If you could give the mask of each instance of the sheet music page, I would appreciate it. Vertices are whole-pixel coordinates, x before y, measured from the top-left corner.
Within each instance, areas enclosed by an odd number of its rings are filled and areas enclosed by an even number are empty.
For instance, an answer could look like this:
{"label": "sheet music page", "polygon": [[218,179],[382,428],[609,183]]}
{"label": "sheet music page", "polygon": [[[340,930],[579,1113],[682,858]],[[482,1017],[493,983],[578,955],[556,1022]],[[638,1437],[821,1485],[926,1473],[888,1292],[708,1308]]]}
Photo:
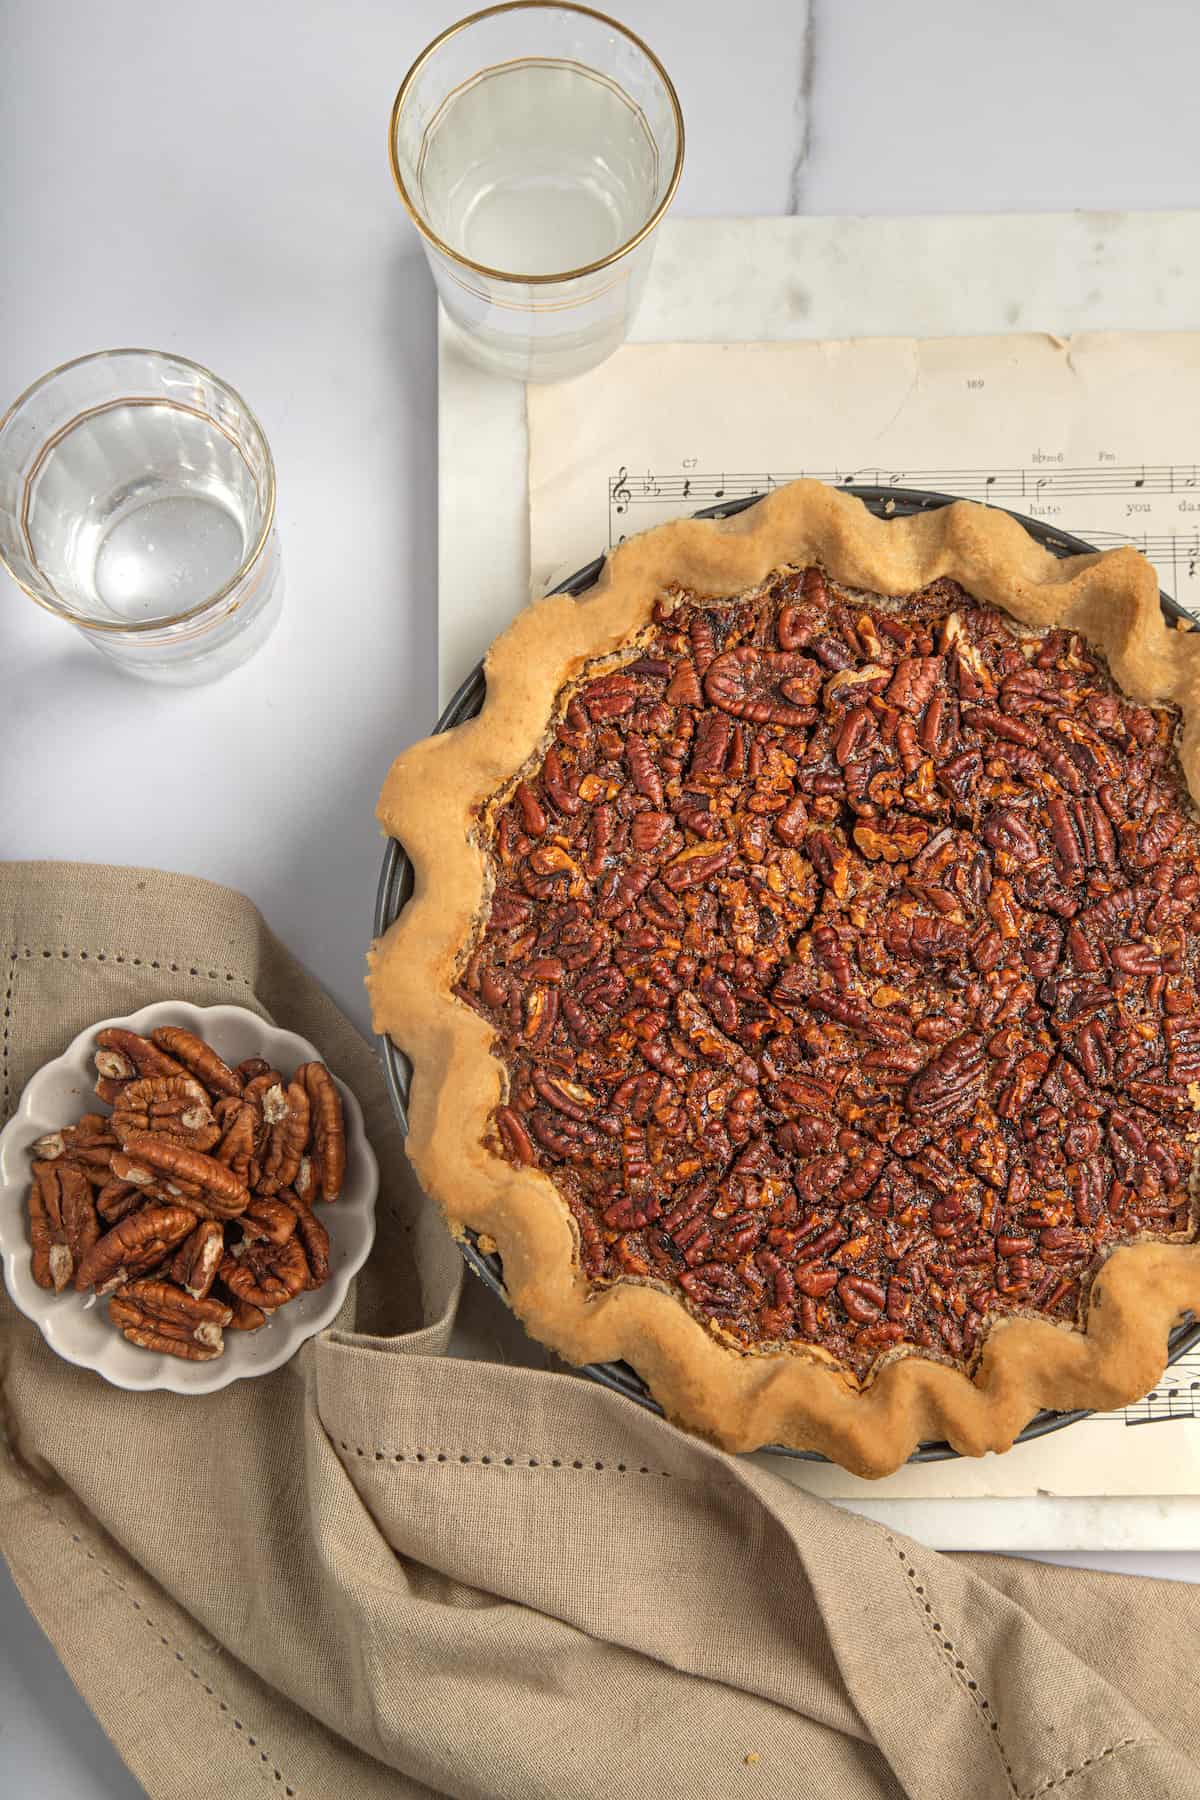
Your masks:
{"label": "sheet music page", "polygon": [[[1045,336],[736,345],[627,345],[599,368],[573,381],[528,391],[531,569],[536,593],[635,532],[728,498],[762,491],[799,476],[936,490],[1024,513],[1100,547],[1131,541],[1154,561],[1164,590],[1200,613],[1200,334],[1091,334],[1064,341]],[[1103,1414],[995,1457],[909,1467],[870,1485],[835,1468],[768,1460],[803,1485],[831,1497],[1200,1494],[1200,1352],[1199,1348],[1168,1369],[1152,1396],[1120,1412]]]}
{"label": "sheet music page", "polygon": [[531,569],[535,592],[638,531],[726,499],[767,490],[799,476],[935,490],[1021,512],[1103,548],[1131,541],[1155,563],[1163,589],[1192,610],[1200,608],[1200,333],[1114,333],[1058,339],[1042,334],[932,340],[896,339],[740,345],[630,345],[582,378],[528,390]]}

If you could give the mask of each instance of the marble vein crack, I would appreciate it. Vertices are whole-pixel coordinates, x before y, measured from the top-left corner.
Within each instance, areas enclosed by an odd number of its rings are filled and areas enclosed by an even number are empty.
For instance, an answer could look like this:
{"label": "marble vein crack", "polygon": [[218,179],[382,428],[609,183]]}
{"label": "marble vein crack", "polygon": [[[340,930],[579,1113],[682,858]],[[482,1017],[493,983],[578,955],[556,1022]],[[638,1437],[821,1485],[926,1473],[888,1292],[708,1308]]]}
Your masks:
{"label": "marble vein crack", "polygon": [[816,0],[809,0],[802,27],[799,77],[794,108],[797,130],[796,148],[789,176],[788,214],[793,216],[802,212],[804,181],[813,140],[812,117],[816,37]]}

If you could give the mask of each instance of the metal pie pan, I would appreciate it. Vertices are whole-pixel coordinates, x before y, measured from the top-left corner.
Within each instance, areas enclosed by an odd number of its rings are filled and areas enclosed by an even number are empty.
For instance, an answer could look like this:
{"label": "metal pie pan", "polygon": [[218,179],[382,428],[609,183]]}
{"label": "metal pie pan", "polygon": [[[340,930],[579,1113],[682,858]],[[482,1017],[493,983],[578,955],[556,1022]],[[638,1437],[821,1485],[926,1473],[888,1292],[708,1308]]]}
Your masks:
{"label": "metal pie pan", "polygon": [[[401,844],[391,839],[384,856],[374,918],[375,935],[381,935],[395,920],[412,893],[414,870]],[[913,489],[848,485],[839,490],[862,500],[869,510],[881,517],[909,516],[951,504],[955,496]],[[583,1364],[581,1373],[662,1417],[663,1410],[636,1372],[624,1362]],[[473,669],[447,705],[434,729],[436,733],[446,732],[482,710],[486,688],[482,661]],[[387,1086],[399,1124],[406,1133],[411,1067],[407,1058],[388,1037],[380,1037]],[[470,1233],[458,1244],[470,1269],[507,1305],[501,1258],[479,1250],[474,1234]],[[1031,536],[1058,557],[1095,552],[1096,547],[1033,519],[1011,513]],[[1040,1411],[1017,1437],[1018,1444],[1035,1439],[1091,1416],[1087,1408],[1064,1412]],[[596,583],[606,559],[601,554],[554,590],[578,597]],[[1189,1319],[1170,1334],[1167,1361],[1172,1364],[1200,1340],[1200,1321]],[[962,1454],[942,1439],[920,1444],[908,1461],[920,1464],[952,1459]],[[731,516],[757,503],[764,496],[754,495],[702,510],[695,517],[718,519]],[[766,1451],[799,1460],[827,1462],[822,1453],[772,1444],[763,1446]],[[1164,615],[1173,622],[1189,615],[1165,592],[1159,595]]]}

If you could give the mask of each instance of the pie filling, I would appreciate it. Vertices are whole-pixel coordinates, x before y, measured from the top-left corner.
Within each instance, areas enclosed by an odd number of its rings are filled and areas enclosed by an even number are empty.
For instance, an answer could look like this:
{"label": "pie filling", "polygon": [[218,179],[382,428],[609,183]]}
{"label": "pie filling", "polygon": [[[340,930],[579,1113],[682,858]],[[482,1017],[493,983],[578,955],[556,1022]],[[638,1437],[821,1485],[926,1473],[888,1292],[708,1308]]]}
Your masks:
{"label": "pie filling", "polygon": [[495,886],[455,991],[492,1024],[508,1087],[488,1139],[510,1161],[545,1170],[575,1218],[583,1270],[596,1289],[629,1280],[664,1286],[723,1338],[749,1351],[814,1346],[860,1378],[901,1349],[970,1367],[992,1320],[1018,1312],[1078,1325],[1092,1272],[1118,1242],[1193,1237],[1192,1173],[1200,1064],[1200,832],[1175,753],[1176,711],[1132,705],[1079,635],[1029,632],[945,579],[900,600],[846,591],[815,568],[785,572],[733,602],[673,592],[634,647],[562,688],[544,747],[477,822]]}

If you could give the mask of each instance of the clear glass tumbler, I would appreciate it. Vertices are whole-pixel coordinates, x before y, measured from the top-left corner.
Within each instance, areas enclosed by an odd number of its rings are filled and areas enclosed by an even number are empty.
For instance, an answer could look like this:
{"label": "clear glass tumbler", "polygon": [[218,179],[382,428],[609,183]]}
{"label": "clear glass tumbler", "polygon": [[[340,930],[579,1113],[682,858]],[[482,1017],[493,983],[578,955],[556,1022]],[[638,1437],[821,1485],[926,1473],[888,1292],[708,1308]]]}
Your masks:
{"label": "clear glass tumbler", "polygon": [[528,381],[549,381],[579,373],[601,361],[624,340],[648,273],[654,234],[678,186],[684,151],[683,119],[675,91],[661,63],[629,29],[590,8],[547,0],[515,0],[466,17],[425,48],[404,78],[393,106],[389,140],[392,171],[399,193],[423,238],[442,304],[462,331],[464,352],[493,372]]}
{"label": "clear glass tumbler", "polygon": [[213,680],[252,655],[271,632],[281,607],[282,577],[274,522],[276,487],[273,460],[261,426],[239,395],[208,370],[172,353],[122,348],[84,357],[51,371],[23,393],[0,422],[0,561],[31,599],[77,627],[92,644],[133,676],[184,686]]}

